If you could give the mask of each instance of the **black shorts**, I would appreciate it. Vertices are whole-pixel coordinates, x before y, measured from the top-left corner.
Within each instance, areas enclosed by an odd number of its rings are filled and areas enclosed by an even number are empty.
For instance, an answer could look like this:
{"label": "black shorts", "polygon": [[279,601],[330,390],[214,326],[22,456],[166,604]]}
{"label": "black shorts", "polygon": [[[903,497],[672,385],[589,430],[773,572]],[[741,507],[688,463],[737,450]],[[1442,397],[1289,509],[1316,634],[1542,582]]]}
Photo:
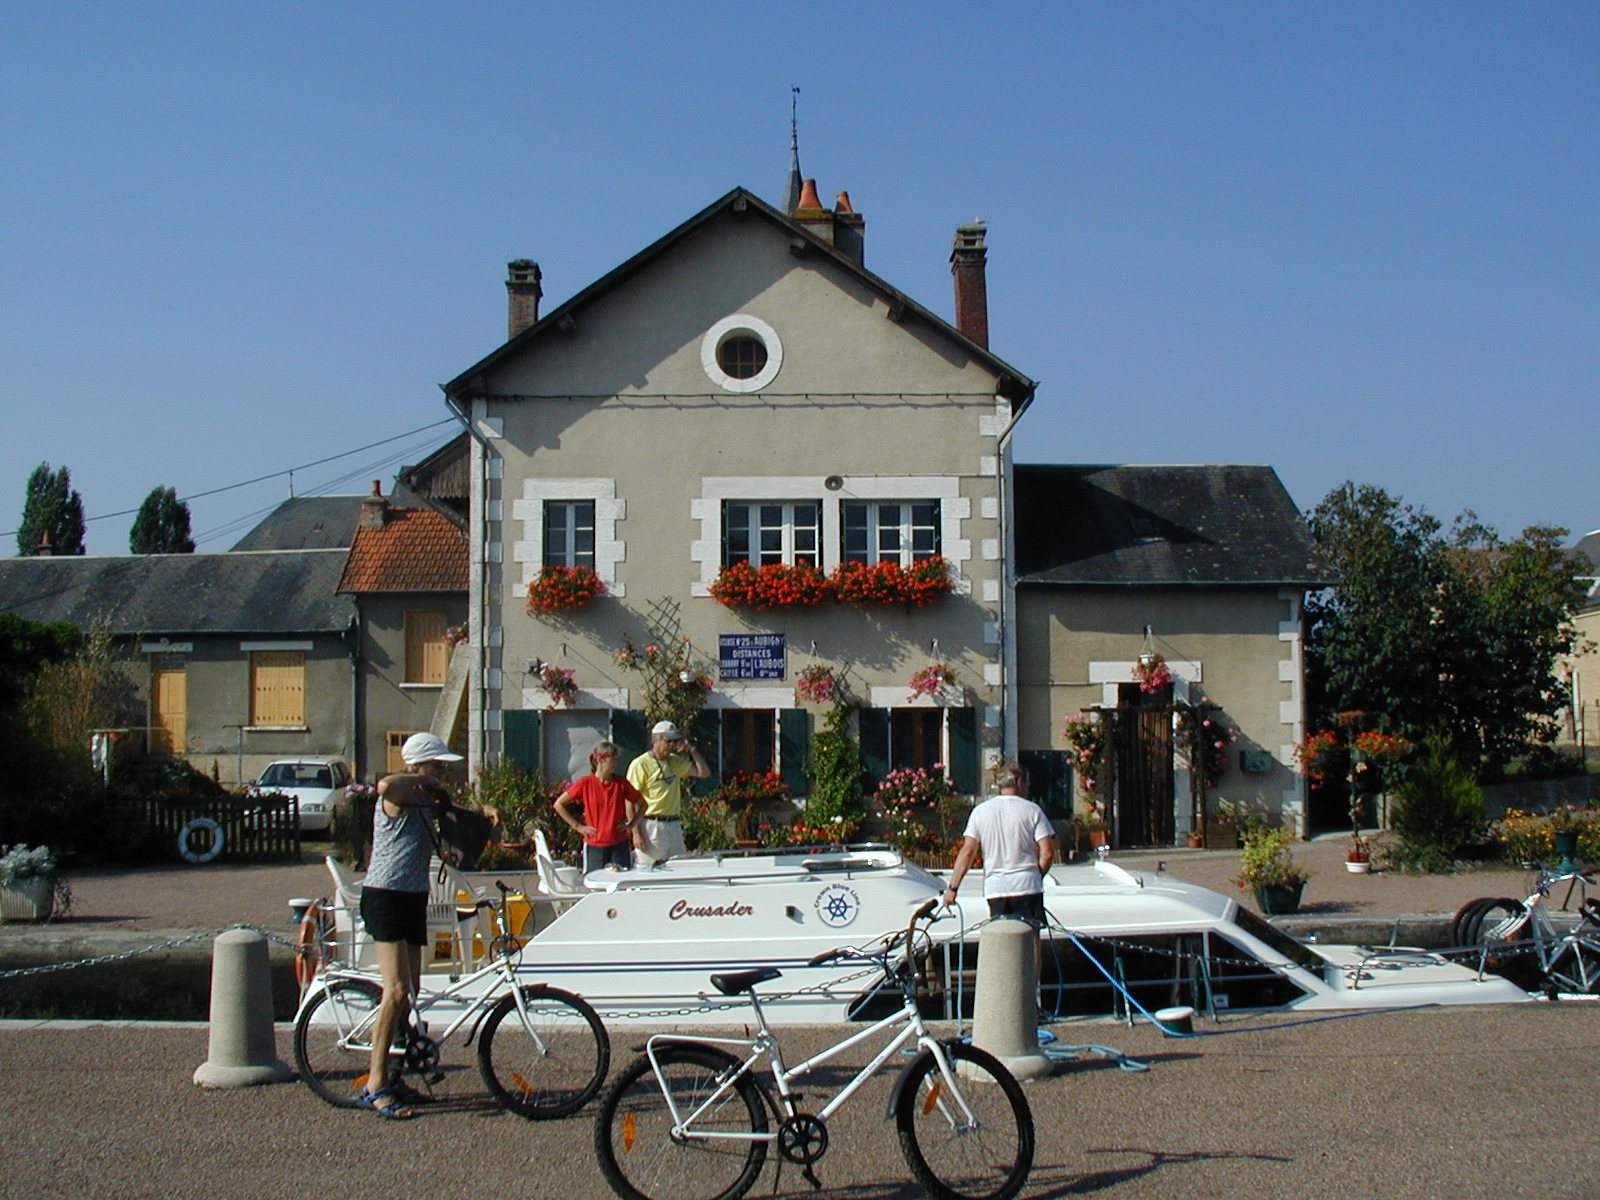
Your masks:
{"label": "black shorts", "polygon": [[407,943],[419,947],[427,945],[427,893],[368,887],[363,887],[360,900],[360,914],[367,932],[373,941],[383,943]]}
{"label": "black shorts", "polygon": [[1042,893],[1031,893],[1027,894],[989,898],[987,902],[991,918],[1008,917],[1020,918],[1041,929],[1046,925],[1046,917]]}

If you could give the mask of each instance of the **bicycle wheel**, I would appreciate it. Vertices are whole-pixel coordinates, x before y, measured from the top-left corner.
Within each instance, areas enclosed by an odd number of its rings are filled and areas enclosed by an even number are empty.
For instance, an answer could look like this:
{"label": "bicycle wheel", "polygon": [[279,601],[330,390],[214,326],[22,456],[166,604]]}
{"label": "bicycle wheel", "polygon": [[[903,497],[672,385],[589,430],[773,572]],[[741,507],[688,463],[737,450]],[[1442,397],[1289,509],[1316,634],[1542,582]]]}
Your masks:
{"label": "bicycle wheel", "polygon": [[[962,1043],[948,1043],[942,1047],[950,1060],[954,1081],[945,1079],[932,1052],[926,1051],[911,1063],[899,1088],[895,1116],[902,1151],[916,1179],[938,1200],[1007,1200],[1018,1192],[1031,1170],[1034,1147],[1034,1128],[1030,1108],[1018,1082],[1002,1064],[986,1051]],[[973,1117],[970,1121],[963,1110],[963,1100]]]}
{"label": "bicycle wheel", "polygon": [[536,1120],[563,1117],[580,1109],[601,1089],[609,1069],[610,1049],[607,1031],[591,1006],[579,996],[544,985],[528,985],[502,997],[488,1015],[479,1034],[478,1066],[486,1086],[504,1108],[526,1118]]}
{"label": "bicycle wheel", "polygon": [[295,1021],[293,1038],[295,1059],[301,1080],[326,1102],[337,1107],[358,1107],[358,1082],[368,1074],[370,1065],[370,1027],[381,998],[381,988],[369,981],[335,980],[306,1004]]}
{"label": "bicycle wheel", "polygon": [[744,1074],[704,1112],[699,1111],[740,1061],[716,1048],[683,1045],[658,1050],[656,1061],[680,1120],[695,1114],[688,1136],[673,1136],[674,1119],[648,1055],[639,1057],[621,1073],[603,1099],[595,1128],[595,1150],[603,1175],[617,1195],[626,1200],[738,1200],[756,1181],[766,1158],[768,1141],[748,1139],[750,1134],[765,1134],[768,1128],[766,1103],[755,1080]]}
{"label": "bicycle wheel", "polygon": [[1548,994],[1586,995],[1600,995],[1600,948],[1590,939],[1585,938],[1570,941],[1563,945],[1553,958],[1546,972],[1545,987]]}

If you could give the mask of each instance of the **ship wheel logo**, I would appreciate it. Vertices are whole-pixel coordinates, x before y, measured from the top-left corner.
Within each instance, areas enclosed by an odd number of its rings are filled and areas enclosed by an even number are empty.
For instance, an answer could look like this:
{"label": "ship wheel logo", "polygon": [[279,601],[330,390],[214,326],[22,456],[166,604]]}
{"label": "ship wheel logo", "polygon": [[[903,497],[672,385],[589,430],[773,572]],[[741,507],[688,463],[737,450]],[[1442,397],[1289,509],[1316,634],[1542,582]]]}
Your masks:
{"label": "ship wheel logo", "polygon": [[824,924],[833,928],[844,927],[853,922],[861,908],[861,901],[857,891],[843,884],[836,883],[826,887],[818,894],[814,906],[819,917]]}

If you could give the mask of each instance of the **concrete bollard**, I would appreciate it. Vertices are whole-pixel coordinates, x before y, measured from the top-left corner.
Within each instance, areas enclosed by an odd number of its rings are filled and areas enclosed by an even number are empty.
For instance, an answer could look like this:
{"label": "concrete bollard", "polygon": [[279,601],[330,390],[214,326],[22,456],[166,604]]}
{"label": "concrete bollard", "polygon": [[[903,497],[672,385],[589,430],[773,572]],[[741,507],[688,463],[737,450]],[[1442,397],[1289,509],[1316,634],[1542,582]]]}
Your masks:
{"label": "concrete bollard", "polygon": [[193,1083],[205,1088],[235,1088],[282,1081],[293,1077],[290,1068],[276,1057],[267,938],[255,930],[233,929],[218,935],[213,944],[208,1060],[196,1068]]}
{"label": "concrete bollard", "polygon": [[988,922],[979,935],[979,959],[974,1004],[973,1044],[993,1054],[1020,1080],[1040,1077],[1054,1070],[1050,1058],[1039,1049],[1037,1034],[1038,930],[1023,920],[1003,918]]}

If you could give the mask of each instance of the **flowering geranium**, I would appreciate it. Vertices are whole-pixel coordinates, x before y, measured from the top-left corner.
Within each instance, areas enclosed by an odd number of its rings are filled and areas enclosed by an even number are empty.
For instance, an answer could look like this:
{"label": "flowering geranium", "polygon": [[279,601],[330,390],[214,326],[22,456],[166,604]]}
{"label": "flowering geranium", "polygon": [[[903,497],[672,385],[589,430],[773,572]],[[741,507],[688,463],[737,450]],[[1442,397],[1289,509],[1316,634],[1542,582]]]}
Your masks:
{"label": "flowering geranium", "polygon": [[1353,748],[1368,758],[1383,760],[1399,759],[1412,750],[1412,744],[1405,739],[1375,731],[1368,731],[1356,734],[1352,741]]}
{"label": "flowering geranium", "polygon": [[1152,694],[1158,692],[1173,681],[1173,676],[1164,658],[1158,654],[1140,654],[1133,670],[1133,679],[1137,681],[1142,692]]}
{"label": "flowering geranium", "polygon": [[1077,773],[1081,790],[1091,797],[1095,790],[1098,767],[1105,745],[1105,726],[1099,714],[1084,709],[1065,721],[1062,734],[1069,747],[1066,757]]}
{"label": "flowering geranium", "polygon": [[855,562],[842,563],[828,579],[834,597],[841,602],[859,605],[902,604],[914,608],[934,604],[951,591],[953,586],[946,560],[936,555],[903,568],[898,562],[884,561],[870,564]]}
{"label": "flowering geranium", "polygon": [[546,664],[541,667],[539,674],[541,685],[550,698],[546,711],[553,711],[559,707],[570,707],[579,694],[579,688],[575,681],[573,669],[563,668],[550,664]]}
{"label": "flowering geranium", "polygon": [[874,798],[882,814],[890,840],[906,849],[926,848],[938,844],[939,834],[927,824],[940,819],[942,810],[956,798],[957,792],[944,774],[945,764],[936,762],[932,768],[896,768],[881,781]]}
{"label": "flowering geranium", "polygon": [[946,689],[955,687],[956,677],[955,670],[946,663],[933,663],[917,671],[909,682],[910,693],[907,701],[913,701],[923,696],[935,696]]}
{"label": "flowering geranium", "polygon": [[1338,736],[1335,730],[1325,729],[1309,733],[1295,748],[1295,757],[1303,775],[1315,786],[1326,782],[1327,773],[1332,765],[1331,758],[1339,746]]}
{"label": "flowering geranium", "polygon": [[845,844],[853,837],[859,824],[858,818],[841,815],[826,821],[808,822],[802,818],[790,823],[760,824],[755,831],[763,846],[777,849],[802,846],[824,846]]}
{"label": "flowering geranium", "polygon": [[813,607],[832,598],[828,580],[816,566],[804,563],[794,564],[773,563],[756,567],[742,561],[724,567],[709,590],[712,597],[725,606],[732,608],[744,607],[754,609]]}
{"label": "flowering geranium", "polygon": [[796,677],[795,690],[797,698],[803,703],[822,705],[834,703],[842,693],[842,684],[830,666],[819,664],[804,668]]}
{"label": "flowering geranium", "polygon": [[586,566],[569,567],[559,566],[548,566],[541,569],[539,576],[529,584],[527,609],[530,614],[543,615],[574,610],[586,606],[596,598],[606,593],[606,587],[593,568]]}

